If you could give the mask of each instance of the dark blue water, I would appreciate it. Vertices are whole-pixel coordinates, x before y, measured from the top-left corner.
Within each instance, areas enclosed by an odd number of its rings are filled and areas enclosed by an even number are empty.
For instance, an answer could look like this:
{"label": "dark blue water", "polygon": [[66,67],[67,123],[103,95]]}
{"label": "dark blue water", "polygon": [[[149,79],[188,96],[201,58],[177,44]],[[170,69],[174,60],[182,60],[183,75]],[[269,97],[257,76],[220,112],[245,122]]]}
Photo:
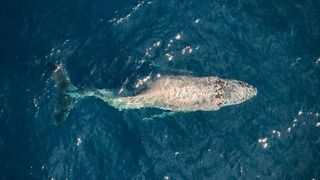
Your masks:
{"label": "dark blue water", "polygon": [[[320,179],[320,3],[316,0],[295,1],[197,0],[160,0],[138,1],[121,0],[95,1],[45,0],[23,1],[14,0],[0,2],[0,158],[0,179],[208,179]],[[216,76],[248,82],[258,88],[258,96],[240,105],[227,107],[215,112],[199,112],[181,113],[170,116],[158,117],[162,110],[148,109],[119,111],[94,98],[87,98],[75,104],[66,121],[58,125],[53,125],[54,87],[48,62],[60,63],[64,65],[73,83],[80,89],[102,88],[111,89],[126,89],[125,94],[136,94],[144,88],[136,87],[137,80],[160,74],[192,74],[198,76]],[[154,117],[148,121],[142,120],[147,117]]]}

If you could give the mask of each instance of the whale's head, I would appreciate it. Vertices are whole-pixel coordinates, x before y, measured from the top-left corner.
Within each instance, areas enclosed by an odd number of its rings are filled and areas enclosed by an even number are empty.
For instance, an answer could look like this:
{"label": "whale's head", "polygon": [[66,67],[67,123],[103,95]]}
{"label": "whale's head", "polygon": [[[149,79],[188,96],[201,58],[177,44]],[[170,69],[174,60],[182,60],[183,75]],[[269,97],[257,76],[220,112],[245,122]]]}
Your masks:
{"label": "whale's head", "polygon": [[247,83],[241,81],[233,80],[228,80],[226,84],[224,86],[224,90],[226,97],[223,106],[233,105],[241,103],[250,99],[257,95],[257,89],[251,85],[250,85]]}

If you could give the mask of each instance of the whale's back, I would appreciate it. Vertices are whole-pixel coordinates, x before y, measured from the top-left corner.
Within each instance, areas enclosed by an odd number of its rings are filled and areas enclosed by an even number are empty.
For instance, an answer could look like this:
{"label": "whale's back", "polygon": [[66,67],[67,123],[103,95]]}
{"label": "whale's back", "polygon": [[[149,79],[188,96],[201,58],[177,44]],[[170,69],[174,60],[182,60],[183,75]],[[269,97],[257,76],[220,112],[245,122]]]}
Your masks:
{"label": "whale's back", "polygon": [[215,76],[205,77],[179,76],[163,76],[163,77],[156,79],[150,88],[136,96],[119,98],[123,108],[130,109],[134,108],[151,107],[176,111],[197,111],[195,110],[212,111],[217,110],[221,107],[229,105],[237,104],[254,96],[256,92],[253,87],[245,83],[238,81],[221,79]]}

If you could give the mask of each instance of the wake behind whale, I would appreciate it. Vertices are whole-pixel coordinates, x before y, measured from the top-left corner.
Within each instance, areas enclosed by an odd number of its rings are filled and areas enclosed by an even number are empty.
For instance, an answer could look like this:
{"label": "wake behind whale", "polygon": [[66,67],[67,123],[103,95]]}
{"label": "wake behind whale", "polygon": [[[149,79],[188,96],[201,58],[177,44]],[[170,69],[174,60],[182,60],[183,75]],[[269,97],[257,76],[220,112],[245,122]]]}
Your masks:
{"label": "wake behind whale", "polygon": [[127,109],[154,108],[158,108],[164,110],[183,112],[194,111],[216,111],[223,107],[238,104],[254,97],[257,93],[256,88],[244,82],[233,80],[222,79],[215,76],[202,77],[186,76],[162,76],[156,79],[148,89],[137,95],[133,96],[127,96],[123,97],[112,91],[104,89],[97,89],[80,91],[76,87],[72,85],[67,73],[62,67],[61,65],[56,65],[53,75],[54,80],[58,89],[58,99],[54,115],[57,123],[64,121],[67,117],[70,110],[76,100],[88,97],[95,97],[102,100],[115,108],[120,110]]}

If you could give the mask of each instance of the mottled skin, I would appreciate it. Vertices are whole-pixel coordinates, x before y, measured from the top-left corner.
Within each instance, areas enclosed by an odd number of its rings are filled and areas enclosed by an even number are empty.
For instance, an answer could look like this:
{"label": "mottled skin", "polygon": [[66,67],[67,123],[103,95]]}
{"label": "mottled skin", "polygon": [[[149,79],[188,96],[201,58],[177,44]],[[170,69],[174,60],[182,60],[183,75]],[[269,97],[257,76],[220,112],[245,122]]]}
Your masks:
{"label": "mottled skin", "polygon": [[164,76],[157,79],[149,89],[136,96],[126,97],[121,97],[114,99],[113,105],[121,109],[133,109],[147,107],[160,108],[160,109],[176,111],[195,111],[199,110],[206,111],[212,111],[220,109],[222,107],[230,105],[238,104],[255,96],[257,92],[255,88],[241,81],[221,79],[217,77],[203,77],[181,76]]}

